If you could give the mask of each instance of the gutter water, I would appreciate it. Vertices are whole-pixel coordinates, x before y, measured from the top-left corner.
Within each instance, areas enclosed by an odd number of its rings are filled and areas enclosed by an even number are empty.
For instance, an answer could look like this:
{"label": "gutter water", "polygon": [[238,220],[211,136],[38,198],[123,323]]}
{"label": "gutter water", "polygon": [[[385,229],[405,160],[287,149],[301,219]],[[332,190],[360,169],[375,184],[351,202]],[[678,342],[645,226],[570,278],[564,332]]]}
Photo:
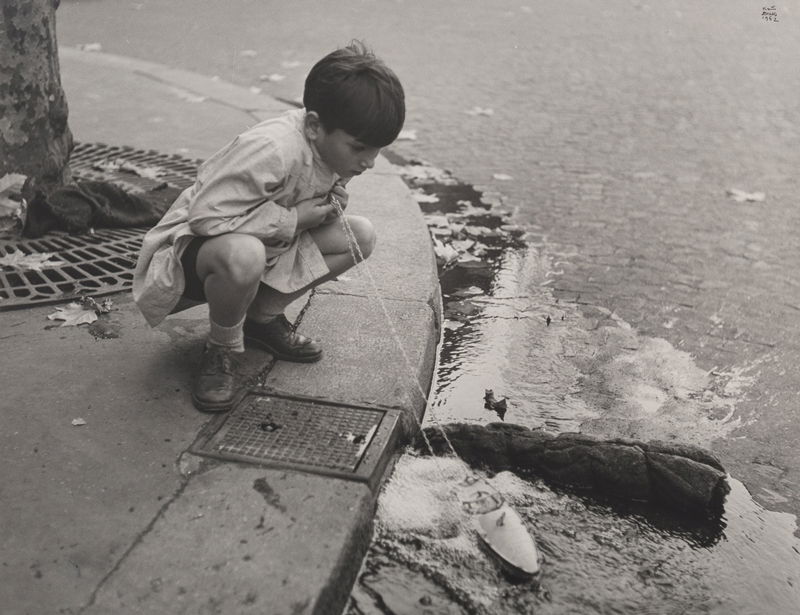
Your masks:
{"label": "gutter water", "polygon": [[[374,536],[345,615],[576,613],[795,614],[800,603],[800,542],[794,515],[768,511],[755,502],[742,484],[732,477],[723,517],[712,523],[683,518],[643,505],[590,499],[503,471],[488,479],[520,514],[544,556],[540,576],[524,583],[508,577],[475,536],[453,493],[468,469],[457,459],[430,460],[407,451],[399,460],[379,499]],[[425,216],[437,254],[444,305],[443,339],[429,410],[439,423],[458,422],[486,424],[502,418],[484,399],[489,388],[496,399],[507,399],[504,421],[556,433],[578,431],[602,437],[673,440],[709,447],[714,439],[728,436],[739,426],[732,411],[748,385],[747,366],[727,374],[702,372],[688,355],[661,339],[643,338],[616,315],[602,307],[560,302],[551,289],[559,267],[540,228],[518,228],[502,197],[457,182],[448,173],[421,163],[393,160],[404,167],[404,175]]]}

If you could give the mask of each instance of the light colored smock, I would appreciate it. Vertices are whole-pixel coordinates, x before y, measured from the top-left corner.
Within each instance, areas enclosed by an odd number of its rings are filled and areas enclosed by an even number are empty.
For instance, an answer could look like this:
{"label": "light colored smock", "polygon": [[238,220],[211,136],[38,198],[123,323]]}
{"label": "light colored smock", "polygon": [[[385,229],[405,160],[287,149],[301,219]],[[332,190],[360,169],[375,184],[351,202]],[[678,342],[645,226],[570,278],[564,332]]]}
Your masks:
{"label": "light colored smock", "polygon": [[259,123],[239,136],[200,166],[195,184],[182,192],[160,221],[145,235],[134,274],[133,297],[149,324],[155,327],[174,309],[186,286],[180,257],[193,237],[214,236],[232,232],[248,234],[260,238],[266,247],[266,262],[262,282],[284,293],[295,292],[329,272],[328,268],[320,251],[307,231],[297,233],[297,204],[308,199],[325,198],[339,177],[327,167],[305,136],[304,127],[305,110],[291,110],[276,118]]}

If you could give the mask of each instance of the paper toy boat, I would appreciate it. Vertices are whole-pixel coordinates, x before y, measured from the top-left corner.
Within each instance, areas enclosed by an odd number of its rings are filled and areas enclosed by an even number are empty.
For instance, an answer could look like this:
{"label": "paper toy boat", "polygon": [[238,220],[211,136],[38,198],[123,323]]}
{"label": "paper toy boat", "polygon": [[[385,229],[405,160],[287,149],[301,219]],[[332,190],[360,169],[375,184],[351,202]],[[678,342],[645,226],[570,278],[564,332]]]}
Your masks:
{"label": "paper toy boat", "polygon": [[502,496],[479,477],[469,476],[459,486],[459,496],[463,509],[471,515],[477,532],[484,543],[499,559],[506,569],[514,576],[531,577],[537,574],[540,568],[538,550],[532,537],[525,527],[517,512],[505,502]]}

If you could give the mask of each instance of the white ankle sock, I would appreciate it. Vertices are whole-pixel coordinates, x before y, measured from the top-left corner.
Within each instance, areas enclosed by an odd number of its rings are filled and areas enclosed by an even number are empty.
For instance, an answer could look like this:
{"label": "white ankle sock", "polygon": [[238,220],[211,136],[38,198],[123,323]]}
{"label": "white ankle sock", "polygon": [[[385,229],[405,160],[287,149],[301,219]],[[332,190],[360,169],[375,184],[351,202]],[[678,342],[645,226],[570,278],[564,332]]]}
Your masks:
{"label": "white ankle sock", "polygon": [[244,321],[244,317],[238,324],[228,327],[219,325],[210,319],[210,329],[208,337],[208,343],[228,348],[234,352],[244,352],[244,342],[242,328]]}

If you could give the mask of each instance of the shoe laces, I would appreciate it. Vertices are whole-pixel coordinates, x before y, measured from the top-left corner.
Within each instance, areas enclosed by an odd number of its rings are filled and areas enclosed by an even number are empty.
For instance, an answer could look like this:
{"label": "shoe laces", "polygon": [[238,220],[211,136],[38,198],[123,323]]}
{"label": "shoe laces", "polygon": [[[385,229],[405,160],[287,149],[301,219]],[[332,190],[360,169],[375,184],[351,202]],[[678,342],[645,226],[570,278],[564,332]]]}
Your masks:
{"label": "shoe laces", "polygon": [[233,374],[233,360],[230,350],[216,346],[210,345],[205,352],[203,367],[203,373],[220,373],[228,375]]}
{"label": "shoe laces", "polygon": [[296,332],[294,327],[288,319],[284,315],[280,315],[273,321],[282,331],[290,345],[295,346],[300,346],[308,343],[309,339]]}

